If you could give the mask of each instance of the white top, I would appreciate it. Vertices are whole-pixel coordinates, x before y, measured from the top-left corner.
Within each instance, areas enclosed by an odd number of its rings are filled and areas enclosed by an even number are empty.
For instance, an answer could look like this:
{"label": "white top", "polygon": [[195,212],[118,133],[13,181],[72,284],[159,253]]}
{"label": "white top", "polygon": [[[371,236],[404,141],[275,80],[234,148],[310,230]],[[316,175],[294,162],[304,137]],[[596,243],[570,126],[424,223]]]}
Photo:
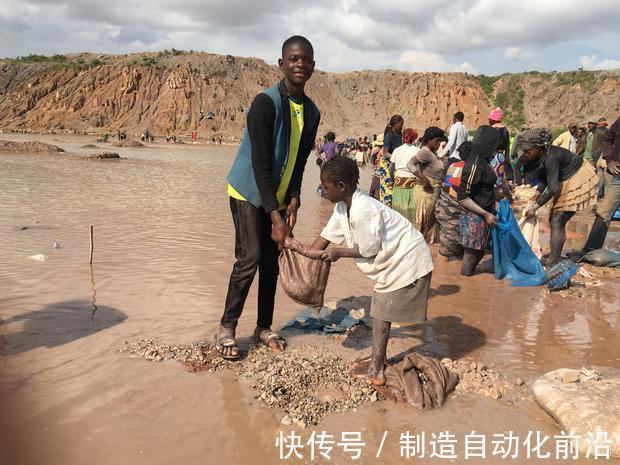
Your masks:
{"label": "white top", "polygon": [[351,208],[348,216],[346,202],[338,202],[328,223],[321,233],[322,237],[330,242],[352,248],[357,246],[363,258],[355,259],[356,264],[362,272],[375,282],[374,291],[379,292],[392,292],[407,286],[433,270],[433,263],[430,249],[421,233],[403,216],[357,188],[353,196]]}
{"label": "white top", "polygon": [[394,175],[400,177],[412,177],[413,173],[407,168],[407,164],[412,157],[421,149],[412,144],[403,144],[394,150],[391,156],[390,160],[395,166],[395,171]]}
{"label": "white top", "polygon": [[469,134],[466,128],[462,122],[458,121],[451,126],[447,143],[443,149],[440,153],[440,156],[455,157],[460,159],[457,150],[463,142],[468,141]]}

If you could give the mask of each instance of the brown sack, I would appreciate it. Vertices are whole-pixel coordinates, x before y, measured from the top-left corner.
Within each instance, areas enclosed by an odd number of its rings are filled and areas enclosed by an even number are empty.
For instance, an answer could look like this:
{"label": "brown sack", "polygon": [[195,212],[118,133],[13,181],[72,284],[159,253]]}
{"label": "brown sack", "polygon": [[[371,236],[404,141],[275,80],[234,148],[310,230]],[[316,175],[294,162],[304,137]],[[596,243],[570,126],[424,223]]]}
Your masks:
{"label": "brown sack", "polygon": [[314,259],[308,258],[290,249],[285,248],[282,252],[279,258],[279,266],[280,270],[279,279],[286,294],[293,300],[298,303],[311,307],[322,307],[324,302],[324,295],[327,284],[331,264],[320,259]]}
{"label": "brown sack", "polygon": [[397,402],[406,402],[422,410],[428,410],[443,405],[448,394],[453,391],[458,381],[456,375],[445,368],[439,360],[413,352],[405,356],[401,361],[389,366],[385,369],[386,385],[375,387],[385,398]]}

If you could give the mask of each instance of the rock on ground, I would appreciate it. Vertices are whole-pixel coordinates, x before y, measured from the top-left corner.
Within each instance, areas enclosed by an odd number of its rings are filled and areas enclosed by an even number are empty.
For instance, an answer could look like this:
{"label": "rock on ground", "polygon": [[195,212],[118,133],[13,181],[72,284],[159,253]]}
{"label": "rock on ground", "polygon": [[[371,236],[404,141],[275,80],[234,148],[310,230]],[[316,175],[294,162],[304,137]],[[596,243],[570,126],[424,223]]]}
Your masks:
{"label": "rock on ground", "polygon": [[117,160],[126,159],[122,157],[117,153],[113,152],[104,152],[100,153],[91,155],[88,155],[84,157],[85,159],[96,160],[102,160],[106,159],[111,160]]}
{"label": "rock on ground", "polygon": [[595,371],[583,369],[579,370],[559,369],[548,373],[539,378],[532,386],[535,398],[539,405],[558,422],[561,428],[566,434],[574,435],[580,437],[579,447],[580,453],[585,454],[591,434],[602,432],[608,433],[610,455],[614,457],[620,457],[620,369],[601,369],[602,377]]}
{"label": "rock on ground", "polygon": [[459,380],[455,390],[458,393],[473,393],[490,397],[497,400],[501,398],[506,398],[512,402],[516,402],[520,397],[519,388],[525,384],[521,378],[511,379],[505,374],[498,371],[479,362],[463,360],[453,360],[445,358],[440,362],[449,370],[453,372],[458,376]]}

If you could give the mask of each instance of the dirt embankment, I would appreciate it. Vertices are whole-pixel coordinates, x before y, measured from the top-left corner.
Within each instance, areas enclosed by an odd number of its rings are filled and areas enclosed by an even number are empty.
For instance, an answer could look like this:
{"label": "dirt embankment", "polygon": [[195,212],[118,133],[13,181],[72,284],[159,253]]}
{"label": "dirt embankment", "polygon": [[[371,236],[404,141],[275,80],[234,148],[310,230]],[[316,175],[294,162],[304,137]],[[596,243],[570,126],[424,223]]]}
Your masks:
{"label": "dirt embankment", "polygon": [[[0,129],[23,131],[76,133],[91,132],[115,132],[121,129],[138,135],[148,129],[157,136],[186,134],[197,129],[200,137],[223,137],[228,140],[240,138],[245,121],[245,112],[256,94],[279,80],[279,70],[259,59],[175,51],[122,56],[80,54],[66,56],[60,61],[29,63],[24,60],[0,60]],[[322,111],[321,133],[333,129],[340,137],[380,132],[392,114],[403,114],[407,125],[419,129],[432,125],[448,128],[455,111],[465,111],[467,127],[474,128],[485,122],[488,110],[498,104],[509,109],[508,123],[514,127],[524,124],[557,127],[574,120],[581,123],[600,115],[614,120],[620,111],[620,72],[528,73],[489,78],[457,73],[410,73],[388,70],[329,73],[318,70],[306,89]]]}

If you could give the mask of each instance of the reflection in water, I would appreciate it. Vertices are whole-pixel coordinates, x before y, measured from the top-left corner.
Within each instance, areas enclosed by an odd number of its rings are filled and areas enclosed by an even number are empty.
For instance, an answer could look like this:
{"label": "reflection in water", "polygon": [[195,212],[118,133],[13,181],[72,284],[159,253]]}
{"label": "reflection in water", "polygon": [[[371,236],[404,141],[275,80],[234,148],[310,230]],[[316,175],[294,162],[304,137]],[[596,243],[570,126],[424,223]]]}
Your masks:
{"label": "reflection in water", "polygon": [[97,310],[96,299],[96,292],[94,274],[92,262],[89,266],[90,270],[91,284],[91,304],[92,308],[91,319],[94,320],[94,317]]}

